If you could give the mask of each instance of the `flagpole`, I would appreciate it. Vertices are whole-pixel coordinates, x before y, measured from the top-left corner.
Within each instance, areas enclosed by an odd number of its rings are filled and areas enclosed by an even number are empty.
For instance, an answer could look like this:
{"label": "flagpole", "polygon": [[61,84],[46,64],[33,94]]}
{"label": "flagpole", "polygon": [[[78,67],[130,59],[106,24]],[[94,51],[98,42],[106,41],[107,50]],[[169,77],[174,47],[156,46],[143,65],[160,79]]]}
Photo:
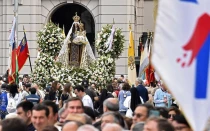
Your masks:
{"label": "flagpole", "polygon": [[32,67],[31,63],[30,54],[28,54],[29,61],[31,72],[32,74]]}
{"label": "flagpole", "polygon": [[18,47],[18,0],[13,0],[16,1],[14,3],[15,7],[14,5],[14,11],[16,19],[16,24],[15,29],[16,27],[15,31],[16,29],[16,41],[15,48]]}
{"label": "flagpole", "polygon": [[[32,68],[31,61],[30,54],[28,54],[29,64],[30,64],[31,74],[32,72]],[[26,40],[26,35],[24,25],[23,27],[24,35],[24,36]]]}
{"label": "flagpole", "polygon": [[14,3],[15,7],[14,5],[14,9],[16,20],[15,33],[16,31],[15,36],[15,47],[16,53],[15,58],[16,56],[15,60],[16,58],[15,63],[16,63],[15,70],[15,80],[16,84],[20,83],[18,81],[18,65],[17,54],[17,50],[16,50],[18,46],[18,0],[15,0]]}

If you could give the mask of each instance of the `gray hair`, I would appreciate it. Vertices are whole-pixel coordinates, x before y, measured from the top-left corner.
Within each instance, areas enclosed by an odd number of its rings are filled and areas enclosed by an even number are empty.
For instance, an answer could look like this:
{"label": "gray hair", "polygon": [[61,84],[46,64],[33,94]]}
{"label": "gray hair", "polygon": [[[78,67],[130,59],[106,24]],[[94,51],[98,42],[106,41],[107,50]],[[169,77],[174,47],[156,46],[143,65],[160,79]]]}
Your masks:
{"label": "gray hair", "polygon": [[119,111],[119,102],[115,103],[110,102],[109,99],[107,99],[103,102],[103,106],[106,107],[108,107],[106,108],[110,111]]}
{"label": "gray hair", "polygon": [[82,114],[84,117],[86,122],[84,123],[91,125],[92,125],[92,121],[91,117],[84,113]]}
{"label": "gray hair", "polygon": [[137,79],[136,77],[136,81],[140,84],[143,84],[143,80],[139,77]]}
{"label": "gray hair", "polygon": [[100,131],[97,129],[91,125],[82,125],[84,126],[79,127],[77,131]]}
{"label": "gray hair", "polygon": [[107,123],[104,127],[104,128],[102,129],[111,127],[115,129],[115,131],[125,131],[121,126],[115,123]]}
{"label": "gray hair", "polygon": [[61,108],[58,112],[58,116],[60,117],[63,112],[64,114],[65,108]]}
{"label": "gray hair", "polygon": [[133,128],[132,131],[143,131],[144,127],[144,122],[138,122],[140,123],[136,123]]}
{"label": "gray hair", "polygon": [[114,119],[114,123],[119,124],[120,124],[120,120],[116,117],[115,112],[105,112],[102,116],[101,118],[103,119],[103,117],[108,116],[112,116]]}

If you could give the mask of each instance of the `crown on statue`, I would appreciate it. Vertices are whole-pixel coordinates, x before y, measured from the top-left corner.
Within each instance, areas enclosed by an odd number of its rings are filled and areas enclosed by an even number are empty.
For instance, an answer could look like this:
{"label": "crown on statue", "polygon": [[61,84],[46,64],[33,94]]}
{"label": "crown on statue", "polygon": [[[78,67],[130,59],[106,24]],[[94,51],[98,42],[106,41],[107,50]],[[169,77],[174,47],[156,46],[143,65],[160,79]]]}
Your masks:
{"label": "crown on statue", "polygon": [[83,27],[84,27],[84,25],[80,20],[80,26]]}
{"label": "crown on statue", "polygon": [[80,18],[77,14],[77,12],[74,14],[76,14],[73,18],[74,22],[79,22]]}

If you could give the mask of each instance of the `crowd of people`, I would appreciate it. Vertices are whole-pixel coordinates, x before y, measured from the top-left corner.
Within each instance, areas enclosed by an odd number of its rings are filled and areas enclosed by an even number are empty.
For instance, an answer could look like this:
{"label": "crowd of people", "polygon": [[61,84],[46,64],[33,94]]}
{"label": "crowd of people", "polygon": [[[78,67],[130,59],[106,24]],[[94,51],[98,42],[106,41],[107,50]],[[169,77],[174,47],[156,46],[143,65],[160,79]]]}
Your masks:
{"label": "crowd of people", "polygon": [[0,131],[69,131],[123,131],[127,130],[136,131],[192,131],[190,126],[170,93],[166,89],[162,81],[156,82],[149,85],[141,79],[137,77],[135,85],[131,87],[129,83],[125,79],[123,75],[119,78],[115,78],[112,83],[107,84],[106,88],[102,89],[95,84],[84,80],[81,85],[72,86],[70,82],[63,85],[57,81],[54,81],[44,88],[36,83],[31,83],[29,75],[24,75],[20,80],[19,84],[9,84],[0,78],[0,87],[1,91],[0,98],[0,112],[1,118],[0,127]]}

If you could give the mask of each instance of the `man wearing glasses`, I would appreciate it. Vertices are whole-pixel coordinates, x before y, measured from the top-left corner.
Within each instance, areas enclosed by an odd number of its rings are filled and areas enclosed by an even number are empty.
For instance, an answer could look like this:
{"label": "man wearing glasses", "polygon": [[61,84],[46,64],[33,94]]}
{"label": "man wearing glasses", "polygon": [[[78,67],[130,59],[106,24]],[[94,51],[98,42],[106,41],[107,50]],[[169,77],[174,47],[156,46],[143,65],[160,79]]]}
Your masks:
{"label": "man wearing glasses", "polygon": [[138,106],[137,106],[133,114],[133,124],[135,124],[139,122],[145,122],[149,116],[150,109],[151,110],[155,108],[151,105],[149,104],[142,104]]}

